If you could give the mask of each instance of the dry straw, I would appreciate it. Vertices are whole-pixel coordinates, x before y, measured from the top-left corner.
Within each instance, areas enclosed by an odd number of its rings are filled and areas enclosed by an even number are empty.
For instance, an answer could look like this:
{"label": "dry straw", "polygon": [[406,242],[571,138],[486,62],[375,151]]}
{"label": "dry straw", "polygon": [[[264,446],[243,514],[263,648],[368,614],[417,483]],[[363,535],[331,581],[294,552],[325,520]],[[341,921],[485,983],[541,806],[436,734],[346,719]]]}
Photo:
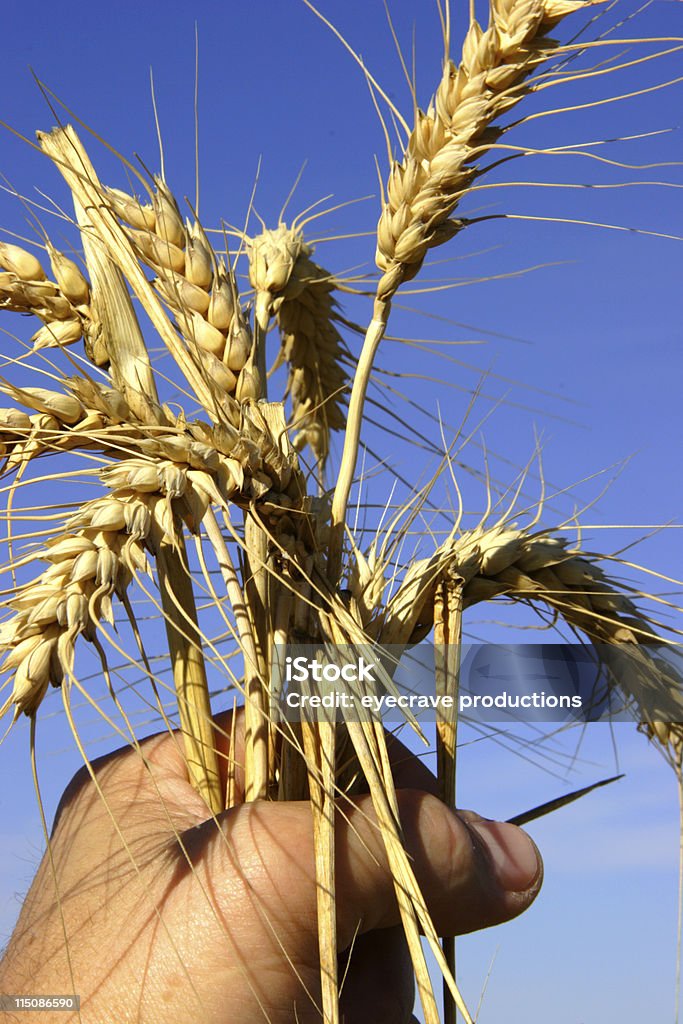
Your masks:
{"label": "dry straw", "polygon": [[[269,718],[282,646],[288,642],[413,645],[430,636],[445,656],[436,659],[436,692],[456,692],[462,620],[474,604],[501,598],[543,606],[601,652],[613,681],[632,698],[634,713],[681,771],[681,728],[657,710],[680,702],[680,680],[657,653],[659,626],[641,609],[635,594],[602,571],[601,559],[547,530],[516,526],[509,516],[464,531],[458,519],[447,540],[421,561],[396,569],[394,556],[407,531],[363,551],[347,527],[347,507],[356,472],[367,388],[396,291],[419,272],[427,252],[464,229],[455,209],[483,172],[481,161],[501,137],[500,119],[525,97],[538,67],[559,49],[548,34],[562,18],[589,5],[561,0],[492,0],[486,28],[471,18],[459,64],[447,60],[432,103],[415,120],[390,171],[377,230],[377,283],[372,317],[351,383],[335,277],[318,265],[298,223],[264,230],[246,242],[255,309],[244,307],[231,263],[213,249],[195,210],[183,211],[163,175],[147,180],[126,164],[141,196],[102,183],[77,133],[69,126],[38,136],[40,149],[53,161],[71,191],[85,269],[45,240],[45,260],[12,243],[0,243],[0,307],[38,318],[32,349],[54,348],[69,372],[50,370],[51,387],[1,384],[10,404],[0,411],[0,454],[12,494],[49,454],[76,452],[86,461],[80,476],[102,492],[52,527],[39,546],[10,554],[10,570],[35,575],[12,586],[0,640],[10,690],[1,712],[36,717],[51,684],[67,696],[79,682],[78,639],[93,645],[108,677],[107,641],[120,609],[140,638],[133,595],[157,587],[189,777],[215,815],[238,798],[234,763],[228,773],[227,792],[220,780],[206,662],[228,665],[202,627],[197,597],[201,589],[224,622],[242,664],[233,681],[245,704],[244,799],[311,799],[315,842],[323,1020],[340,1021],[335,896],[335,809],[341,797],[368,788],[390,867],[426,1023],[438,1024],[439,1014],[421,940],[424,935],[445,978],[445,1021],[472,1020],[455,984],[453,947],[435,932],[405,847],[384,730],[375,722],[304,722],[288,731]],[[457,715],[438,720],[438,775],[444,802],[455,804]],[[267,343],[273,324],[280,334],[274,365],[288,364],[286,402],[267,401]],[[330,509],[323,476],[333,432],[344,430],[344,445]],[[173,363],[161,373],[151,359],[136,302]],[[314,495],[297,454],[307,445],[317,463]],[[166,379],[179,387],[172,404],[163,401]],[[616,655],[624,649],[630,654],[628,677]],[[152,689],[156,682],[141,645],[141,657]],[[82,338],[87,359],[73,357]]]}

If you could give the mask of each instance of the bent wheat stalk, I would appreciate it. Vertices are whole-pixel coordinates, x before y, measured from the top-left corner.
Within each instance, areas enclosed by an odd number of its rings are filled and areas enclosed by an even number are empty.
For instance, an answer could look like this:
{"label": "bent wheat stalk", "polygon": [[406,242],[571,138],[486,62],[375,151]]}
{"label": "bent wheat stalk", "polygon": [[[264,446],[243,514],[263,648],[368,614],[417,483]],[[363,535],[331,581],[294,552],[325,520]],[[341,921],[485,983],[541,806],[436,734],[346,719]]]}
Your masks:
{"label": "bent wheat stalk", "polygon": [[293,442],[296,449],[308,444],[317,460],[319,486],[323,486],[325,464],[329,455],[330,435],[345,426],[346,389],[349,382],[343,362],[349,360],[349,352],[336,325],[335,281],[332,276],[312,260],[312,248],[305,242],[301,229],[281,224],[276,230],[266,231],[249,241],[249,278],[256,292],[256,317],[262,321],[266,330],[270,317],[275,317],[280,333],[282,346],[272,369],[286,361],[289,369],[286,397],[290,396],[292,407],[292,429],[296,431]]}

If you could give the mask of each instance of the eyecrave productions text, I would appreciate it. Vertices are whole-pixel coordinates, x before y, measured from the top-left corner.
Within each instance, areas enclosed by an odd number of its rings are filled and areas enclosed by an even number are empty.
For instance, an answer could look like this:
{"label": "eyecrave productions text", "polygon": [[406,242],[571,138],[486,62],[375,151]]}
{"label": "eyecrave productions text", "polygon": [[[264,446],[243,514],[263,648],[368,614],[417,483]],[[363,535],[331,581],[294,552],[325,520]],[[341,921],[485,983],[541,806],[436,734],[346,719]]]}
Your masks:
{"label": "eyecrave productions text", "polygon": [[[395,709],[422,710],[453,707],[456,699],[451,695],[421,694],[364,694],[360,697],[344,691],[331,690],[324,694],[317,693],[311,694],[294,691],[287,692],[285,699],[287,707],[293,709],[308,708],[351,708],[358,707],[376,712]],[[543,692],[521,695],[504,692],[495,696],[484,695],[458,694],[459,711],[474,709],[544,709],[581,709],[584,703],[579,695],[547,695]]]}

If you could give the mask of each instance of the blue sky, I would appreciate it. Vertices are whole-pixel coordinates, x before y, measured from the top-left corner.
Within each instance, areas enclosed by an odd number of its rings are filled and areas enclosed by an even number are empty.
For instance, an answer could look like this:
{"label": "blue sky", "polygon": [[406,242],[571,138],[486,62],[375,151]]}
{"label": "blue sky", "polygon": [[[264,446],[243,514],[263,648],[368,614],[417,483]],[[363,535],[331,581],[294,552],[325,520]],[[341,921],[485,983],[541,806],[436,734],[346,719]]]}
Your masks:
{"label": "blue sky", "polygon": [[[549,500],[543,523],[552,526],[604,493],[583,515],[586,547],[611,551],[652,533],[630,556],[672,577],[681,577],[681,531],[652,531],[657,524],[679,523],[683,490],[679,471],[683,417],[681,397],[681,243],[672,239],[541,221],[499,220],[473,226],[435,255],[424,279],[461,278],[462,287],[397,300],[395,334],[450,343],[445,351],[468,366],[442,361],[426,350],[386,341],[378,366],[423,377],[396,382],[432,419],[400,406],[438,444],[437,414],[449,439],[483,370],[490,370],[470,422],[490,414],[483,431],[493,479],[511,484],[541,434],[548,491],[570,489]],[[255,208],[272,223],[305,159],[309,161],[291,207],[294,212],[332,193],[328,205],[374,195],[314,223],[317,237],[374,230],[378,211],[375,153],[386,172],[383,136],[363,77],[338,42],[298,0],[252,0],[251,4],[105,3],[20,4],[10,0],[4,12],[3,75],[2,119],[26,136],[55,122],[29,71],[30,67],[76,114],[128,157],[136,152],[153,171],[159,167],[148,77],[152,65],[170,184],[178,196],[194,196],[194,32],[198,27],[201,211],[205,224],[243,223],[259,159],[262,163]],[[615,743],[628,778],[530,829],[546,857],[547,878],[537,907],[514,925],[464,941],[461,968],[465,991],[475,1003],[493,951],[499,947],[481,1017],[483,1024],[503,1018],[559,1024],[672,1019],[677,855],[676,796],[673,778],[659,757],[631,727],[618,726]],[[491,179],[592,185],[581,189],[513,187],[484,190],[469,200],[468,211],[593,220],[664,234],[683,235],[681,191],[666,187],[595,188],[621,181],[683,181],[678,166],[628,170],[580,158],[546,156],[513,163]],[[519,127],[515,142],[536,147],[559,146],[662,131],[655,137],[610,144],[594,151],[613,160],[640,165],[681,160],[680,85],[627,101],[535,120]],[[486,814],[506,816],[613,771],[612,745],[605,725],[591,728],[576,771],[558,779],[487,743],[463,750],[460,800]],[[11,926],[17,901],[38,861],[41,842],[28,771],[24,723],[0,749],[0,814],[0,942]],[[323,5],[395,101],[409,117],[410,103],[379,0],[347,0]],[[526,113],[642,89],[683,74],[679,53],[668,58],[530,98]],[[391,0],[397,32],[408,52],[415,23],[419,101],[425,106],[438,79],[440,46],[435,4],[427,0]],[[0,172],[21,192],[37,187],[66,203],[58,177],[43,158],[7,132],[0,135]],[[47,805],[51,808],[77,763],[59,715],[45,721],[43,757]],[[618,36],[683,36],[682,5],[660,0]],[[373,238],[361,237],[318,247],[318,259],[335,272],[373,264]],[[433,464],[432,455],[370,433],[370,439],[412,483]],[[12,196],[0,193],[0,224],[22,235],[29,234],[24,209]],[[108,182],[125,187],[126,179],[112,157],[92,142],[92,156]],[[459,480],[473,518],[483,502],[481,482],[465,473]],[[485,467],[479,432],[465,454],[478,473]],[[535,272],[469,285],[466,279],[514,273],[543,263]],[[349,300],[348,310],[359,321],[368,314],[367,300]],[[387,497],[389,474],[376,480],[373,495]],[[476,619],[497,619],[505,613],[487,607]],[[526,490],[531,502],[539,491],[533,473]],[[454,13],[456,36],[466,5],[458,4]],[[676,589],[652,580],[654,590]]]}

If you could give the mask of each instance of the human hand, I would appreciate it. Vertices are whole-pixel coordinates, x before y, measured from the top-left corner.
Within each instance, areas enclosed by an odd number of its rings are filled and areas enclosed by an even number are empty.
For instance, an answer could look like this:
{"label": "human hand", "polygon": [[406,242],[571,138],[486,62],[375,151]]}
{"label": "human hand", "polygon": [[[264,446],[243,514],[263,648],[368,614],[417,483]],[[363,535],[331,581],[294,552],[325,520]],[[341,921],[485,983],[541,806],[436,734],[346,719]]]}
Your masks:
{"label": "human hand", "polygon": [[[93,762],[96,784],[83,768],[63,794],[51,838],[52,861],[45,855],[0,968],[0,993],[79,993],[83,1024],[196,1024],[245,1024],[319,1021],[319,973],[312,821],[308,802],[241,804],[208,821],[205,804],[188,782],[178,737],[164,734],[141,742],[144,761],[136,750],[122,750]],[[541,886],[542,868],[535,846],[516,826],[486,821],[469,812],[452,813],[435,797],[435,779],[414,755],[394,739],[391,748],[405,841],[438,934],[452,935],[487,927],[515,917],[531,903]],[[338,949],[352,952],[342,994],[342,1019],[353,1024],[398,1024],[412,1020],[413,979],[392,882],[369,795],[340,807],[337,825]],[[61,1013],[40,1018],[65,1024],[78,1018]],[[242,730],[238,726],[234,759],[241,760]]]}

